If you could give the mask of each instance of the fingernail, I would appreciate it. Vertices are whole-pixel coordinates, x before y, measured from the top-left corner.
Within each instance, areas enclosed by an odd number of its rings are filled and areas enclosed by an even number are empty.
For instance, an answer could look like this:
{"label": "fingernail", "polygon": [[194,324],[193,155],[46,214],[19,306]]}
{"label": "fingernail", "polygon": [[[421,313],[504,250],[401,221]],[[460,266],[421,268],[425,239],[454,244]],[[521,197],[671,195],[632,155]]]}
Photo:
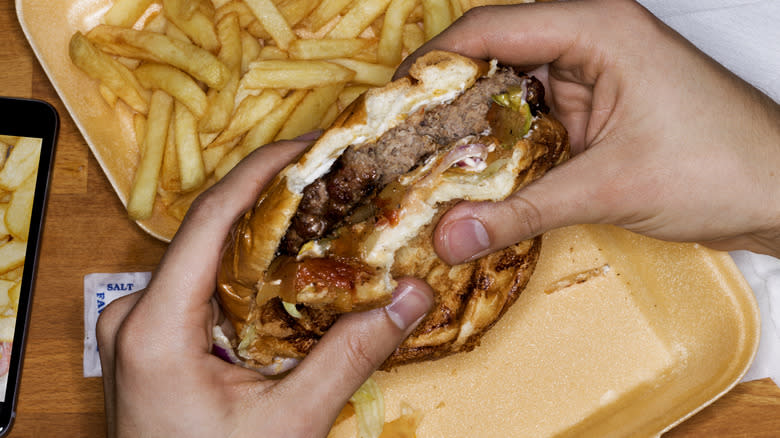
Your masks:
{"label": "fingernail", "polygon": [[475,256],[478,256],[490,248],[490,240],[487,231],[482,223],[475,219],[466,219],[456,221],[448,225],[445,231],[443,245],[446,252],[446,257],[450,263],[458,263],[469,260]]}
{"label": "fingernail", "polygon": [[386,314],[400,330],[404,331],[426,314],[432,303],[431,299],[428,294],[418,288],[414,283],[408,282],[399,282],[398,286],[393,293],[393,299],[391,303],[385,307]]}

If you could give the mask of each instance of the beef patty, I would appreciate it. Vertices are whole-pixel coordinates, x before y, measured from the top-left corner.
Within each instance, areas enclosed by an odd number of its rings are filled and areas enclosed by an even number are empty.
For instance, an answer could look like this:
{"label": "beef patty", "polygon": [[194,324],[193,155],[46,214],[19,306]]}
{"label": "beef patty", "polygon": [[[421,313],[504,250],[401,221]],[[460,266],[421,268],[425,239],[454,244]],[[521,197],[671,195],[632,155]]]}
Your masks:
{"label": "beef patty", "polygon": [[515,73],[511,68],[502,68],[490,77],[483,78],[452,102],[412,114],[403,122],[387,132],[374,142],[351,145],[334,164],[330,172],[315,181],[304,189],[302,200],[280,247],[282,254],[296,255],[305,242],[323,237],[339,226],[354,209],[398,177],[412,170],[428,156],[462,138],[482,133],[489,129],[487,114],[491,104],[491,96],[504,92],[511,86],[519,86],[526,79],[527,100],[533,115],[538,111],[547,112],[543,85],[535,78]]}

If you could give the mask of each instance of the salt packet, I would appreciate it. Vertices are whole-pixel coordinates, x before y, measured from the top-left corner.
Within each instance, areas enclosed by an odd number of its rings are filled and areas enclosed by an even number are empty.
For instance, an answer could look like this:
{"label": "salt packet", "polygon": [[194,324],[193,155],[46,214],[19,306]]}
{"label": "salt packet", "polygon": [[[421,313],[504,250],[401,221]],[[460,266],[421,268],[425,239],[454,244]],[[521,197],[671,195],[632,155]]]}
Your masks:
{"label": "salt packet", "polygon": [[145,288],[151,277],[151,272],[132,272],[128,273],[99,273],[89,274],[84,277],[84,338],[83,371],[84,377],[102,377],[102,372],[96,336],[96,326],[99,315],[109,303],[121,297]]}

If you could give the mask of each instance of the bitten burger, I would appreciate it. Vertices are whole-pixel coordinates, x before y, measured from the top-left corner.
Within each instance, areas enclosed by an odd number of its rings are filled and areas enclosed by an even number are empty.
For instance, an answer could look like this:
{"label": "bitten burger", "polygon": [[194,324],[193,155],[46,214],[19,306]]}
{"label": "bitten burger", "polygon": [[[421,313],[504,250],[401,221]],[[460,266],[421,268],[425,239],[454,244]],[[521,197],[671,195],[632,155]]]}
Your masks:
{"label": "bitten burger", "polygon": [[439,217],[459,200],[494,201],[503,199],[569,157],[569,144],[565,128],[548,114],[542,83],[511,68],[442,51],[432,51],[416,59],[407,76],[365,93],[341,114],[333,125],[296,161],[281,171],[234,227],[227,243],[218,278],[218,299],[230,325],[215,328],[215,344],[230,359],[269,374],[283,373],[304,357],[341,314],[384,306],[391,301],[396,278],[410,276],[425,279],[435,291],[434,308],[383,365],[385,369],[405,363],[438,358],[460,351],[470,351],[522,292],[535,266],[540,250],[540,238],[525,241],[472,262],[451,266],[436,257],[431,238]]}

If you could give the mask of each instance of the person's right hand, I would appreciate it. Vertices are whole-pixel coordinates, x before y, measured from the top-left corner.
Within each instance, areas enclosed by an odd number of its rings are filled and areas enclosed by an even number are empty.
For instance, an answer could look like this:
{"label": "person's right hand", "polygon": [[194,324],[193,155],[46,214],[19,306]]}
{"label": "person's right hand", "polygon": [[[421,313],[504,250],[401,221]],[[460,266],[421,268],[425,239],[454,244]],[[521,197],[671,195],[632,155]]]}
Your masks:
{"label": "person's right hand", "polygon": [[402,75],[415,56],[433,49],[449,50],[477,58],[496,58],[501,62],[533,73],[544,82],[552,112],[569,130],[574,158],[501,203],[461,203],[446,214],[438,224],[435,245],[440,256],[451,264],[474,258],[556,227],[585,223],[610,223],[665,240],[696,241],[720,249],[746,249],[780,256],[780,106],[717,64],[635,2],[622,0],[556,2],[479,8],[470,11],[404,62],[397,75]]}

